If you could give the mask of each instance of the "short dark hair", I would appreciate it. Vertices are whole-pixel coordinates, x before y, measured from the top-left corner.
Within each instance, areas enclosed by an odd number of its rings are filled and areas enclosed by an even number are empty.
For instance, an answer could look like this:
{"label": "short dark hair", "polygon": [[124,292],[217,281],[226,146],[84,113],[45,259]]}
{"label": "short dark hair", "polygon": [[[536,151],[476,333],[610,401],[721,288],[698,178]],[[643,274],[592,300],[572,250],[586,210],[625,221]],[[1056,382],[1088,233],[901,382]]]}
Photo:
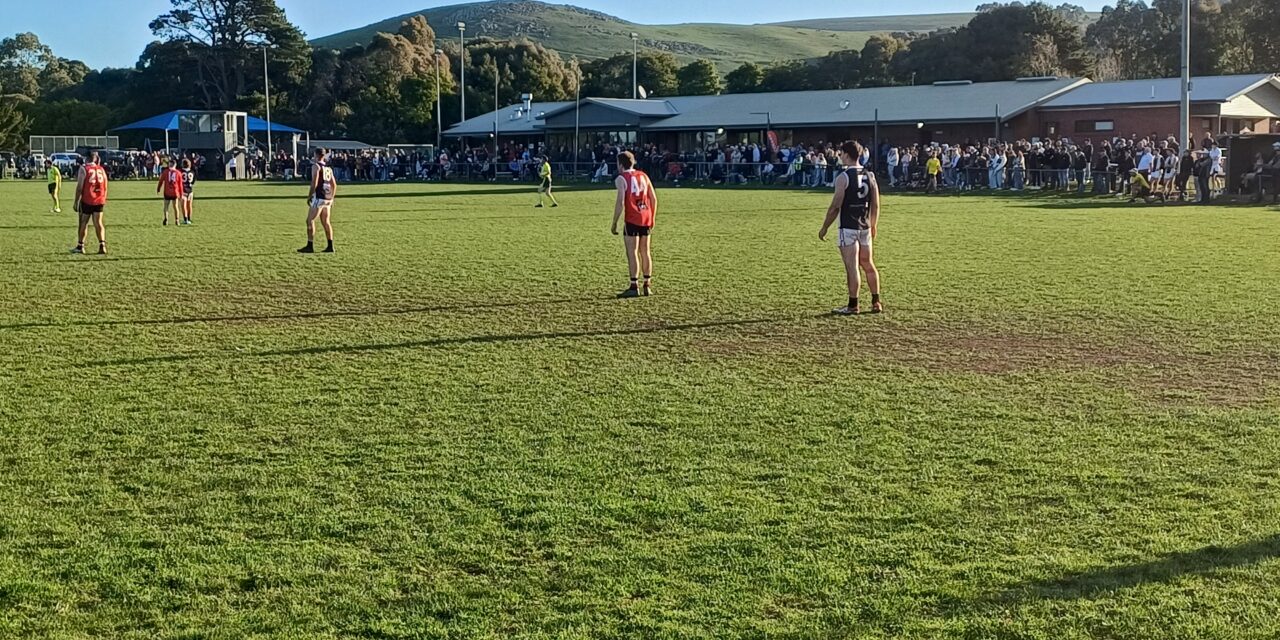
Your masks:
{"label": "short dark hair", "polygon": [[326,153],[326,149],[317,147],[313,152],[315,157],[319,158],[323,158]]}
{"label": "short dark hair", "polygon": [[624,151],[618,155],[617,162],[624,169],[632,169],[635,165],[635,156],[629,151]]}
{"label": "short dark hair", "polygon": [[95,163],[99,162],[100,158],[98,151],[94,151],[89,154],[88,163]]}
{"label": "short dark hair", "polygon": [[861,142],[854,140],[847,140],[839,145],[839,150],[852,158],[861,158],[863,151],[863,146]]}

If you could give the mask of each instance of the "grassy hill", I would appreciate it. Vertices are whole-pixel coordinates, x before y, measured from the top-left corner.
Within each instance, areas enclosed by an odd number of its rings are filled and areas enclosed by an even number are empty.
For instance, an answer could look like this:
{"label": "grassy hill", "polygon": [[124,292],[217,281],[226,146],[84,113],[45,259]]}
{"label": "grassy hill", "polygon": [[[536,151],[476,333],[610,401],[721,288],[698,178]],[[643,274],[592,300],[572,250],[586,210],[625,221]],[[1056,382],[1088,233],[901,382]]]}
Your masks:
{"label": "grassy hill", "polygon": [[[816,57],[834,50],[860,48],[872,34],[895,31],[925,31],[966,22],[970,14],[836,19],[813,21],[814,25],[792,24],[750,25],[711,24],[643,25],[577,7],[526,0],[498,0],[432,8],[383,20],[373,24],[316,39],[312,44],[339,49],[369,41],[377,32],[393,32],[404,19],[422,13],[440,36],[457,38],[456,21],[467,22],[467,35],[503,38],[526,37],[558,51],[565,57],[600,58],[631,50],[630,33],[639,33],[642,48],[670,52],[685,61],[704,57],[727,69],[749,60],[761,62]],[[851,28],[860,24],[867,28]]]}
{"label": "grassy hill", "polygon": [[942,28],[964,26],[977,14],[969,13],[947,13],[911,15],[829,18],[794,21],[775,23],[769,26],[776,26],[833,31],[860,32],[927,32]]}

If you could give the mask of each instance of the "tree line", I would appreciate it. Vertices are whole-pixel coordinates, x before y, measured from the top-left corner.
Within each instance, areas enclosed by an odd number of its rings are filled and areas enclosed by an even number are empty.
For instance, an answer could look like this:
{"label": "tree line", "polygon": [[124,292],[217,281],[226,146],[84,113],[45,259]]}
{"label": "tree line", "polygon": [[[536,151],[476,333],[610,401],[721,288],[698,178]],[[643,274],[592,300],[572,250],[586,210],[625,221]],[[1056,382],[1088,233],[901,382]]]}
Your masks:
{"label": "tree line", "polygon": [[[92,70],[81,62],[59,57],[34,34],[18,34],[0,41],[0,148],[21,148],[28,133],[51,135],[87,134],[164,111],[181,108],[265,110],[264,73],[271,79],[271,109],[276,118],[322,137],[348,137],[378,143],[434,140],[438,119],[448,125],[461,120],[458,77],[466,64],[468,118],[493,109],[495,80],[500,105],[517,103],[521,93],[532,93],[538,101],[571,100],[575,95],[629,98],[632,92],[632,53],[588,61],[566,58],[534,41],[479,38],[468,41],[464,56],[456,40],[439,40],[423,15],[406,19],[395,33],[379,33],[371,42],[340,51],[312,47],[273,0],[170,0],[171,9],[149,23],[156,40],[147,45],[134,68]],[[1095,18],[1078,6],[1020,2],[984,4],[966,26],[929,32],[874,35],[859,49],[834,51],[819,59],[744,63],[722,77],[714,63],[702,59],[683,65],[670,53],[645,51],[637,59],[638,80],[650,96],[695,95],[889,86],[962,79],[980,82],[1049,75],[1085,77],[1101,80],[1175,76],[1180,68],[1181,0],[1119,0]],[[1280,3],[1275,0],[1192,0],[1193,73],[1200,75],[1280,71]],[[437,95],[442,98],[443,118],[436,116]]]}

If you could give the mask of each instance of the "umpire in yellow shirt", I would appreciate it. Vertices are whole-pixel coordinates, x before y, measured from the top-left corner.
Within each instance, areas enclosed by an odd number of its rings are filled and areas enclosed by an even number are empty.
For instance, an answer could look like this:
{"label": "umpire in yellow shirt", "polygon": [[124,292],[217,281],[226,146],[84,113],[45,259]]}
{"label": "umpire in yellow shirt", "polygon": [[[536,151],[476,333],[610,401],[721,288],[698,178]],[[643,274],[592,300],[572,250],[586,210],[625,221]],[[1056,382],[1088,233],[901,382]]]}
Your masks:
{"label": "umpire in yellow shirt", "polygon": [[540,163],[539,172],[540,182],[538,203],[535,208],[543,208],[543,195],[550,199],[553,208],[559,206],[552,192],[552,168],[550,163],[548,157],[544,155],[539,158]]}

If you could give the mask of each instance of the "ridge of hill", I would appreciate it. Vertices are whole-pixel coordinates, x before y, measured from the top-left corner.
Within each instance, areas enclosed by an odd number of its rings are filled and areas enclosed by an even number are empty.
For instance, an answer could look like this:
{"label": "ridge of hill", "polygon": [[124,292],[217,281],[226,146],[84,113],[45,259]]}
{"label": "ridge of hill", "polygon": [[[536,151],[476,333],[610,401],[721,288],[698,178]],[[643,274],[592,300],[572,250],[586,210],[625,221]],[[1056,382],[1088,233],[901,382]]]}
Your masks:
{"label": "ridge of hill", "polygon": [[639,33],[641,49],[670,52],[684,62],[707,57],[725,70],[747,61],[765,62],[819,57],[833,50],[860,48],[872,34],[899,31],[925,31],[962,24],[973,14],[942,14],[909,16],[812,20],[793,23],[746,25],[725,24],[693,24],[653,25],[633,23],[607,14],[570,5],[545,3],[537,0],[495,0],[430,8],[385,19],[365,26],[313,39],[314,46],[341,49],[369,42],[377,32],[394,32],[405,18],[423,14],[441,39],[457,41],[456,22],[466,22],[468,38],[482,36],[504,39],[527,38],[557,51],[566,58],[575,56],[587,60],[607,57],[631,50],[631,33]]}

